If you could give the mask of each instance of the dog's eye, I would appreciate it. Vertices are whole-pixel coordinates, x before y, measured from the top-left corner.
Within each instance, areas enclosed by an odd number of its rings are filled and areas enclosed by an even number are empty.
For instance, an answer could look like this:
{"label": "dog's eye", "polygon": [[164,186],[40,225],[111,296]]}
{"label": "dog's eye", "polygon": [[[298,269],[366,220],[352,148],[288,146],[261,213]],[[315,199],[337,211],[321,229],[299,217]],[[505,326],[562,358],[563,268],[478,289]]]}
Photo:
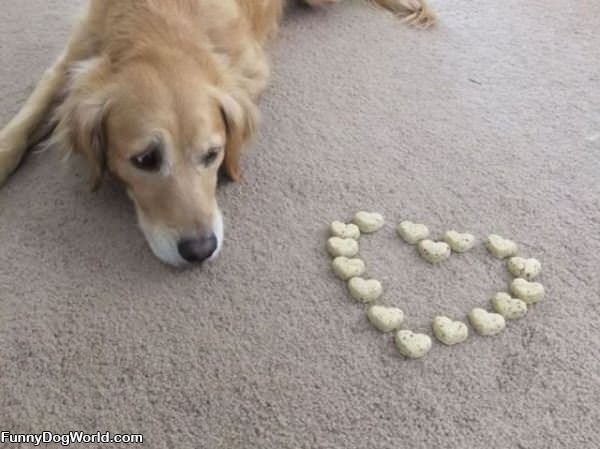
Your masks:
{"label": "dog's eye", "polygon": [[218,158],[220,153],[220,149],[212,149],[202,157],[202,164],[207,167],[213,164]]}
{"label": "dog's eye", "polygon": [[157,171],[160,169],[162,162],[162,155],[159,149],[154,147],[141,154],[133,157],[131,161],[135,167],[141,170],[148,171]]}

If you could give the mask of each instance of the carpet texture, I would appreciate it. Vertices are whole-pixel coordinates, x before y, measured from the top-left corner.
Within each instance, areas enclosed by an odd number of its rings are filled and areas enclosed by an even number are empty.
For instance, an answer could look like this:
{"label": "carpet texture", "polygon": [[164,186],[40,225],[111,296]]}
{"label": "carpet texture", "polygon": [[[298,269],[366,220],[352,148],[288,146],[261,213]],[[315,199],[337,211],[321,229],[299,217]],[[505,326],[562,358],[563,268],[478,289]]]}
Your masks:
{"label": "carpet texture", "polygon": [[[427,32],[407,28],[385,13],[351,0],[323,10],[294,9],[273,46],[274,79],[262,105],[264,117],[261,133],[244,162],[246,183],[222,187],[218,197],[228,220],[226,245],[218,262],[200,269],[178,271],[165,267],[152,256],[135,224],[134,210],[119,187],[108,182],[98,194],[89,194],[83,173],[63,169],[53,153],[33,154],[0,193],[0,428],[18,432],[83,430],[144,433],[145,447],[161,449],[456,448],[600,448],[600,107],[598,2],[558,0],[438,0],[433,3],[442,20],[438,27]],[[438,312],[462,318],[473,306],[486,306],[492,294],[505,289],[509,279],[502,262],[489,256],[483,247],[433,268],[396,237],[393,228],[402,218],[425,221],[438,235],[451,228],[467,229],[482,237],[494,231],[519,241],[525,255],[541,258],[547,299],[495,339],[475,336],[456,348],[437,344],[422,361],[406,361],[395,351],[391,336],[377,333],[331,271],[325,248],[328,222],[348,218],[360,208],[384,213],[389,224],[382,232],[362,239],[361,250],[371,275],[384,282],[384,303],[401,306],[411,328],[429,332],[430,321]],[[0,22],[0,123],[5,123],[17,111],[44,70],[59,53],[83,0],[25,0],[3,3]]]}

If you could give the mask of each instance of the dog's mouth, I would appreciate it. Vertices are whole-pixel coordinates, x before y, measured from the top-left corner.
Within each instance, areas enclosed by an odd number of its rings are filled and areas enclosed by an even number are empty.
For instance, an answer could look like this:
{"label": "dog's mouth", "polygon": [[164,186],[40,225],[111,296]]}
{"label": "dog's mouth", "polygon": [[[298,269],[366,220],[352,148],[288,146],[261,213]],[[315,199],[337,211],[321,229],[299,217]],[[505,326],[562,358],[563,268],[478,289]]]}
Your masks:
{"label": "dog's mouth", "polygon": [[190,233],[184,234],[168,228],[154,225],[146,218],[142,211],[138,209],[138,219],[139,225],[154,255],[163,262],[174,267],[182,267],[210,262],[216,259],[221,251],[224,239],[224,232],[223,217],[221,211],[217,209],[214,215],[211,232],[204,234]]}

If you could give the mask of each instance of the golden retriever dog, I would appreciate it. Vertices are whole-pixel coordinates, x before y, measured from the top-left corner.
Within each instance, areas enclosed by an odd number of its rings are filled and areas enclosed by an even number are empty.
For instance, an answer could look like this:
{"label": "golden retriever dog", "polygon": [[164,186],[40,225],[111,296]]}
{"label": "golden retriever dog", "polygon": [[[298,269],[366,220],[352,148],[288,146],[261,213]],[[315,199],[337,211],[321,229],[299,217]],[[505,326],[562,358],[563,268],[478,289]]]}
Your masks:
{"label": "golden retriever dog", "polygon": [[[210,260],[217,256],[223,243],[223,218],[216,201],[216,192],[219,170],[236,182],[241,179],[240,156],[245,143],[254,135],[258,120],[257,102],[268,82],[270,70],[265,46],[276,31],[283,12],[285,0],[90,0],[89,5],[63,53],[46,73],[20,111],[0,132],[0,186],[17,167],[28,149],[47,137],[46,144],[70,154],[83,155],[91,167],[93,185],[96,189],[107,171],[124,184],[135,206],[140,227],[155,255],[165,263],[177,266]],[[414,24],[429,25],[434,19],[425,0],[370,0]],[[311,7],[334,3],[340,0],[305,0]]]}

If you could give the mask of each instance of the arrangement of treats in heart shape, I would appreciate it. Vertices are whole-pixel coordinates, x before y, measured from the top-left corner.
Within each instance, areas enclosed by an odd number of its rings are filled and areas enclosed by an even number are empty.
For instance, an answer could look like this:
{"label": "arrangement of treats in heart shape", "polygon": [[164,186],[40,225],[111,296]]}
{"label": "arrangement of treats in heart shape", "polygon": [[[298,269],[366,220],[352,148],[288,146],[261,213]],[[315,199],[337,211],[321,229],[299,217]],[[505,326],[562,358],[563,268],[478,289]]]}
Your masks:
{"label": "arrangement of treats in heart shape", "polygon": [[[413,359],[424,357],[433,347],[433,339],[428,335],[405,328],[405,314],[400,308],[376,303],[384,295],[384,288],[379,280],[367,277],[367,264],[358,257],[360,234],[374,234],[386,225],[382,214],[361,211],[356,214],[350,224],[334,220],[330,227],[330,237],[327,242],[327,250],[333,258],[332,269],[336,276],[346,283],[351,297],[365,306],[367,319],[375,328],[384,333],[395,332],[395,345],[403,356]],[[469,324],[480,336],[492,336],[500,334],[507,327],[507,320],[516,320],[525,316],[529,307],[543,299],[545,295],[544,285],[533,280],[541,273],[542,265],[537,259],[519,257],[517,243],[496,234],[490,234],[485,243],[490,253],[500,259],[507,259],[507,269],[515,277],[510,284],[507,292],[498,292],[490,302],[492,311],[482,307],[476,307],[467,314]],[[396,228],[398,236],[409,245],[415,245],[420,256],[430,264],[439,264],[450,258],[453,253],[464,253],[474,248],[477,243],[476,236],[454,230],[447,231],[439,242],[430,238],[431,234],[426,225],[403,220]],[[435,316],[432,322],[432,335],[445,346],[452,346],[465,342],[469,337],[469,328],[466,322],[445,316]]]}

